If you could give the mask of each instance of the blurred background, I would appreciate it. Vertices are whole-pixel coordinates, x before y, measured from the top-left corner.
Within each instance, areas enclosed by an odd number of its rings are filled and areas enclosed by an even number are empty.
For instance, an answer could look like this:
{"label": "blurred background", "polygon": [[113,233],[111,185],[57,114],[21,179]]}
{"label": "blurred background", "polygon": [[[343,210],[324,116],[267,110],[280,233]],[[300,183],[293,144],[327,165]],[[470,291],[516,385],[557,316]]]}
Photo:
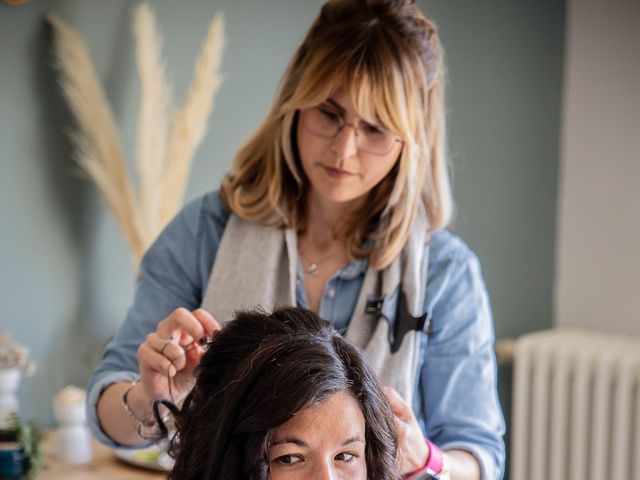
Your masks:
{"label": "blurred background", "polygon": [[[504,339],[555,326],[576,325],[640,334],[640,54],[640,4],[635,0],[600,2],[595,0],[465,1],[430,0],[416,2],[439,26],[448,68],[448,106],[449,140],[457,213],[453,227],[480,257],[493,304],[497,339]],[[68,384],[84,386],[104,347],[124,318],[135,291],[135,270],[123,237],[92,184],[77,173],[67,135],[75,124],[58,89],[51,44],[42,16],[51,11],[82,33],[115,114],[126,154],[133,159],[138,89],[130,14],[137,2],[126,0],[33,0],[15,8],[0,3],[0,280],[0,329],[30,348],[38,367],[34,376],[25,378],[20,389],[21,413],[46,425],[52,424],[51,401],[56,391]],[[268,109],[283,70],[323,1],[317,0],[150,0],[164,36],[164,52],[175,101],[180,101],[190,79],[196,55],[214,12],[225,11],[228,41],[223,62],[224,82],[218,93],[206,137],[195,156],[186,201],[217,187],[239,145],[257,126]],[[502,400],[509,407],[508,384]]]}

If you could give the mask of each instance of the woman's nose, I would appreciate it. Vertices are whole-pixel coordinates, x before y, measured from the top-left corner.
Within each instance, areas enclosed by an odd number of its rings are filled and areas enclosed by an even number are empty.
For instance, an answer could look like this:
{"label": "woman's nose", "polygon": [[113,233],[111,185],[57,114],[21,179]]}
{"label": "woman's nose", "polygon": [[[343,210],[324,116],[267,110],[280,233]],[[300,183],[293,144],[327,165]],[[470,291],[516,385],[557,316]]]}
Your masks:
{"label": "woman's nose", "polygon": [[319,465],[311,478],[314,480],[338,480],[338,476],[333,470],[333,466],[330,464],[324,463],[321,465]]}
{"label": "woman's nose", "polygon": [[358,149],[357,142],[357,130],[353,125],[345,124],[333,140],[332,146],[332,150],[342,158],[349,158],[355,155]]}

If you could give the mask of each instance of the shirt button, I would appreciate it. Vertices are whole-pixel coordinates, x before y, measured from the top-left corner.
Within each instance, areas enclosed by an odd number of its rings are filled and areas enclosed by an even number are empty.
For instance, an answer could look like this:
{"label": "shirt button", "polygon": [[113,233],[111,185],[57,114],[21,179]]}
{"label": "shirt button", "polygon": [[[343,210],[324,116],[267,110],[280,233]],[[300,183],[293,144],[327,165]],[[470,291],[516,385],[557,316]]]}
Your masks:
{"label": "shirt button", "polygon": [[330,298],[334,298],[336,294],[336,290],[333,288],[332,288],[328,290],[327,295]]}

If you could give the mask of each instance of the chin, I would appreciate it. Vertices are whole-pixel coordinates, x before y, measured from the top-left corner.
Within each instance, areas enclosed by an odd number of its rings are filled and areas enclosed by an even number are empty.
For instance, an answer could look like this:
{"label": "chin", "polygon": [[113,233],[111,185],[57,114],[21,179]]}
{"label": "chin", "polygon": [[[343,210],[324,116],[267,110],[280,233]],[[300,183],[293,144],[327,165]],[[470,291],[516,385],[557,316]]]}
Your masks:
{"label": "chin", "polygon": [[345,204],[353,202],[363,197],[366,193],[359,189],[349,188],[345,186],[333,185],[323,185],[319,188],[313,187],[317,195],[322,198],[337,203]]}

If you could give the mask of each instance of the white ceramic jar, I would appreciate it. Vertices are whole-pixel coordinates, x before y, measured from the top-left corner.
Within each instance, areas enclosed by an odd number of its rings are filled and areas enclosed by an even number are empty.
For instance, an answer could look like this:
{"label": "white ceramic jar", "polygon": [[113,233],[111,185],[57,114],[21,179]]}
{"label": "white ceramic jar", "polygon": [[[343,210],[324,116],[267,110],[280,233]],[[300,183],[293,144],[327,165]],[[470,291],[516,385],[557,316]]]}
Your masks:
{"label": "white ceramic jar", "polygon": [[5,428],[9,427],[8,417],[12,413],[18,413],[19,408],[19,404],[17,396],[17,392],[22,374],[22,370],[18,367],[11,367],[9,368],[0,368],[0,428]]}
{"label": "white ceramic jar", "polygon": [[91,435],[86,424],[86,416],[83,391],[74,387],[66,387],[56,397],[53,404],[54,416],[58,424],[57,434],[56,451],[58,458],[64,461],[77,464],[90,462],[92,455],[92,442]]}

